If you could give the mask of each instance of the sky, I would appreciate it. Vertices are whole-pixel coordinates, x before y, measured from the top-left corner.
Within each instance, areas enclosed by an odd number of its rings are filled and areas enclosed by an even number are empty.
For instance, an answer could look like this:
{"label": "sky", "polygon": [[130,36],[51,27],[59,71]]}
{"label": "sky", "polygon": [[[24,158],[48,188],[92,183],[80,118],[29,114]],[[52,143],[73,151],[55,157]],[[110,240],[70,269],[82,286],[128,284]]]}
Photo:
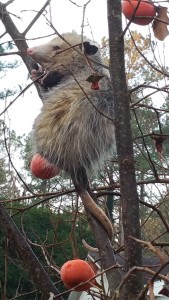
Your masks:
{"label": "sky", "polygon": [[[38,96],[34,86],[15,101],[8,111],[5,117],[6,122],[10,123],[10,128],[15,130],[17,134],[22,134],[27,133],[31,130],[33,122],[40,110],[42,103]],[[82,1],[80,0],[76,1],[81,8],[67,0],[53,0],[51,3],[52,21],[54,26],[59,33],[69,32],[74,30],[78,33],[81,33],[81,28],[83,13],[83,5],[88,1]],[[107,35],[107,24],[106,20],[107,16],[106,4],[106,0],[99,0],[99,6],[98,4],[98,0],[91,0],[86,9],[85,13],[86,17],[85,21],[84,34],[91,38],[93,38],[100,43],[102,37]],[[13,19],[19,31],[23,31],[46,1],[39,0],[35,1],[29,0],[30,1],[15,0],[14,3],[8,6],[8,10],[14,15]],[[4,78],[1,78],[1,87],[8,88],[6,87],[16,88],[20,86],[24,87],[31,82],[31,81],[27,70],[20,59],[21,66],[16,69],[9,70]],[[40,39],[33,39],[36,37],[41,37],[54,33],[48,25],[45,18],[41,17],[31,29],[27,36],[26,35],[28,46],[34,46],[49,41],[51,37]],[[3,58],[3,60],[8,61],[18,59],[18,56],[12,56]],[[0,102],[0,112],[2,112],[6,103],[3,101]],[[10,40],[10,36],[5,36],[2,41]],[[16,97],[11,96],[7,101],[7,104]],[[4,32],[4,27],[0,25],[1,32]],[[4,3],[7,1],[1,1]]]}
{"label": "sky", "polygon": [[[22,134],[30,132],[35,118],[38,114],[42,105],[42,103],[38,96],[35,88],[31,87],[27,92],[16,100],[14,104],[10,108],[5,116],[5,120],[10,124],[11,129],[15,130],[17,134]],[[59,33],[69,32],[74,30],[78,33],[81,33],[84,4],[88,2],[88,0],[51,0],[51,16],[53,24]],[[91,0],[87,6],[85,11],[84,34],[91,39],[94,38],[99,44],[103,36],[108,37],[107,14],[107,0]],[[12,12],[13,19],[19,31],[23,31],[46,1],[47,0],[31,0],[27,1],[19,0],[15,0],[12,4],[8,6],[8,11]],[[15,89],[20,86],[23,88],[31,82],[28,71],[20,59],[20,65],[17,69],[9,70],[4,78],[1,78],[1,87],[10,87]],[[49,26],[45,18],[41,17],[31,29],[26,36],[28,45],[33,46],[49,41],[52,37],[42,38],[45,36],[53,33],[52,29]],[[143,27],[136,25],[131,25],[131,29],[149,33],[149,26]],[[18,59],[18,56],[6,57],[1,60],[9,61]],[[6,104],[4,101],[0,101],[0,112],[2,112]],[[10,37],[6,35],[1,41],[11,40]],[[0,33],[4,32],[4,27],[0,24]],[[7,104],[15,98],[15,96],[8,98]],[[167,45],[169,38],[167,37],[165,41]],[[46,16],[49,18],[48,10]],[[4,4],[7,1],[3,0]],[[167,50],[169,47],[165,46]],[[76,5],[72,3],[78,3]]]}

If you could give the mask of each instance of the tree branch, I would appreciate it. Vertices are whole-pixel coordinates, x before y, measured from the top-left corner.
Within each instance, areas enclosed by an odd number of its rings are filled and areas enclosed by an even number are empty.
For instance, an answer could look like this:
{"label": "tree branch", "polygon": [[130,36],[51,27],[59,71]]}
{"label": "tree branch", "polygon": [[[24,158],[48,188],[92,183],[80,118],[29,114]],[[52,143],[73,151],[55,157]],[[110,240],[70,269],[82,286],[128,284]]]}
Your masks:
{"label": "tree branch", "polygon": [[24,37],[27,33],[31,28],[37,20],[42,14],[47,6],[49,5],[50,1],[51,0],[47,0],[43,7],[41,8],[33,19],[29,24],[28,26],[23,33]]}
{"label": "tree branch", "polygon": [[[7,212],[2,204],[0,204],[0,226],[2,230],[3,230],[10,241],[14,243],[15,247],[16,250],[19,256],[22,261],[26,266],[33,279],[33,282],[37,285],[39,290],[42,292],[43,296],[43,300],[48,300],[51,292],[55,295],[59,294],[58,290],[55,287],[51,281],[48,275],[42,266],[23,236]],[[62,300],[62,296],[57,299]]]}
{"label": "tree branch", "polygon": [[[11,37],[19,51],[18,53],[22,59],[26,66],[30,74],[31,72],[35,63],[30,56],[27,55],[27,50],[28,46],[25,39],[25,33],[20,33],[17,28],[10,15],[6,8],[6,4],[3,4],[1,1],[0,4],[0,18],[2,22],[5,27],[6,31]],[[39,84],[35,83],[38,93],[41,99],[41,90]],[[42,7],[46,7],[45,5]]]}

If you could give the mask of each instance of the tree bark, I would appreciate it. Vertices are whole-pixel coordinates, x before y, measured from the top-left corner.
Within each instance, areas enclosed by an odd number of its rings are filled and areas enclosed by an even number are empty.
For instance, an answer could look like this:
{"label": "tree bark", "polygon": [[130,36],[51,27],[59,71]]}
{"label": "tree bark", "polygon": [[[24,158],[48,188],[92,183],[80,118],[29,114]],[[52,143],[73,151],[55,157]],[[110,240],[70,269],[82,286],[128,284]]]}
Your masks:
{"label": "tree bark", "polygon": [[[136,265],[139,266],[142,264],[142,258],[141,245],[140,245],[129,238],[130,235],[134,237],[140,237],[140,227],[139,204],[135,174],[133,147],[132,135],[130,123],[130,115],[129,98],[127,90],[125,71],[124,52],[124,42],[122,29],[121,12],[121,0],[107,0],[108,18],[109,39],[110,59],[110,73],[114,97],[115,101],[114,105],[115,117],[115,125],[116,141],[120,178],[120,185],[122,201],[122,214],[124,233],[124,253],[126,261],[125,266],[125,270],[127,271]],[[125,286],[124,294],[122,299],[135,299],[142,287],[141,273],[136,273],[135,276],[130,277]]]}

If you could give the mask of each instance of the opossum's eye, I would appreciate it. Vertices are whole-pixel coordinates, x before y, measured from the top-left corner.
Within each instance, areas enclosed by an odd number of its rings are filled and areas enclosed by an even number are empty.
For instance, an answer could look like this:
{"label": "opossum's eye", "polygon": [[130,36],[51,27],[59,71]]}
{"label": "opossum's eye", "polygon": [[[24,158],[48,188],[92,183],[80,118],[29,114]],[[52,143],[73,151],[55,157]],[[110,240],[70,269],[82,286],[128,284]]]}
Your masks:
{"label": "opossum's eye", "polygon": [[83,43],[84,48],[87,55],[93,55],[98,51],[98,47],[94,45],[92,45],[87,41]]}
{"label": "opossum's eye", "polygon": [[53,46],[53,50],[56,51],[60,50],[61,48],[58,46]]}

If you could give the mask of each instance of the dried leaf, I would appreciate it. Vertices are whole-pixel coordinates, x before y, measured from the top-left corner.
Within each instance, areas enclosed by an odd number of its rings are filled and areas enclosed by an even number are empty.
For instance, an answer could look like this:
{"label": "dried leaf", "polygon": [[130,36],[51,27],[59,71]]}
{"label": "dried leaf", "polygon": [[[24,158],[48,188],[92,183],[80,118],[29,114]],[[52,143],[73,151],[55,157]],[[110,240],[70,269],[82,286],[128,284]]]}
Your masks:
{"label": "dried leaf", "polygon": [[164,143],[167,138],[168,140],[168,136],[159,135],[158,133],[158,135],[154,133],[151,135],[152,140],[153,139],[157,152],[162,153],[163,151],[163,141]]}
{"label": "dried leaf", "polygon": [[96,264],[92,261],[88,261],[88,263],[93,270],[95,274],[96,274],[99,269],[98,268]]}
{"label": "dried leaf", "polygon": [[102,288],[102,284],[101,286],[95,279],[94,285],[100,289],[102,290],[103,286]]}
{"label": "dried leaf", "polygon": [[95,90],[99,90],[99,86],[98,82],[94,82],[93,84],[92,82],[91,89]]}
{"label": "dried leaf", "polygon": [[158,142],[157,140],[155,144],[157,151],[157,152],[162,153],[163,151],[163,144]]}
{"label": "dried leaf", "polygon": [[[99,269],[96,264],[92,261],[88,261],[88,263],[93,270],[96,275],[99,271]],[[100,289],[102,289],[102,287],[97,281],[97,277],[94,281],[94,285]]]}
{"label": "dried leaf", "polygon": [[169,289],[167,287],[163,287],[160,291],[159,294],[165,295],[165,296],[169,297]]}
{"label": "dried leaf", "polygon": [[100,81],[104,76],[103,75],[95,74],[94,73],[92,74],[85,80],[91,83],[95,83]]}
{"label": "dried leaf", "polygon": [[165,7],[156,7],[156,10],[157,14],[156,18],[153,23],[153,27],[154,35],[158,40],[162,41],[169,35],[169,31],[168,30],[167,25],[169,25],[169,19],[167,15],[167,8]]}
{"label": "dried leaf", "polygon": [[91,83],[92,83],[91,88],[91,89],[95,90],[99,90],[99,86],[98,82],[104,77],[103,75],[99,75],[99,74],[94,73],[90,75],[86,80],[87,81]]}

